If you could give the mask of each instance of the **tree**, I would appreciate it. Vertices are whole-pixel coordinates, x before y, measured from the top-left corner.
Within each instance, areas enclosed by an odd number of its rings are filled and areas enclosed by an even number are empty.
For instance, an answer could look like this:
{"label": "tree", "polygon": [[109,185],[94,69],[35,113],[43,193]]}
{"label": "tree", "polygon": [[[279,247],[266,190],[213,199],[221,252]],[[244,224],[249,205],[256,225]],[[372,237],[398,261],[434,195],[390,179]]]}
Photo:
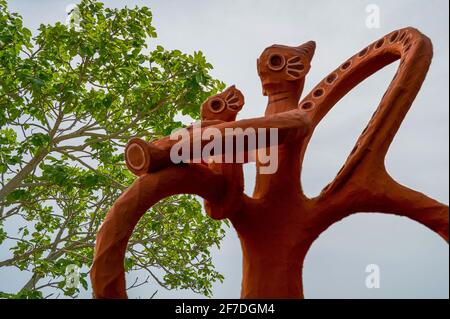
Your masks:
{"label": "tree", "polygon": [[[124,164],[123,147],[130,136],[152,139],[166,135],[182,124],[173,119],[178,112],[198,119],[200,103],[225,86],[208,74],[212,67],[200,51],[190,55],[158,46],[153,50],[148,49],[148,39],[156,39],[151,12],[147,7],[115,9],[105,8],[103,3],[93,0],[82,0],[76,9],[76,19],[71,27],[61,23],[40,26],[35,37],[23,26],[21,16],[8,11],[6,1],[0,0],[0,170],[1,177],[0,204],[0,243],[2,248],[11,250],[11,256],[0,262],[3,271],[12,266],[30,273],[30,278],[19,292],[3,292],[2,297],[45,298],[44,292],[55,296],[60,291],[69,296],[76,296],[81,290],[66,284],[65,275],[68,264],[81,268],[80,281],[83,288],[88,289],[86,277],[92,261],[95,235],[106,212],[118,196],[134,180]],[[209,250],[212,245],[219,245],[224,234],[222,224],[204,217],[199,203],[194,196],[182,195],[168,198],[154,207],[140,223],[129,244],[125,265],[126,271],[143,270],[157,284],[166,288],[186,288],[211,296],[211,282],[224,279],[212,266]],[[148,277],[134,283],[133,287],[148,282]]]}

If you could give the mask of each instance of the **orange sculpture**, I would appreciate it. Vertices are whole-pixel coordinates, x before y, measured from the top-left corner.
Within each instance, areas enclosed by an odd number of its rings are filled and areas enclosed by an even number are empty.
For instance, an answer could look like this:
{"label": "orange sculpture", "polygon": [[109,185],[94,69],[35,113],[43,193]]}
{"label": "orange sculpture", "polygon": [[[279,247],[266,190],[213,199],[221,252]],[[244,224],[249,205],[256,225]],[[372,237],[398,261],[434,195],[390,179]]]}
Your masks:
{"label": "orange sculpture", "polygon": [[[332,224],[354,213],[363,212],[380,212],[405,216],[426,226],[448,241],[448,207],[418,192],[401,185],[391,178],[385,169],[384,160],[389,147],[424,80],[432,58],[432,45],[430,40],[414,28],[406,28],[390,33],[362,50],[342,64],[322,81],[299,103],[304,83],[315,49],[315,43],[311,42],[295,47],[274,45],[264,50],[257,63],[264,94],[269,97],[265,117],[236,121],[236,115],[244,103],[244,96],[233,86],[224,92],[208,99],[202,106],[202,131],[213,127],[222,133],[222,142],[229,138],[226,128],[278,128],[278,170],[273,174],[257,174],[253,197],[243,194],[244,182],[241,163],[195,163],[196,155],[191,153],[188,163],[174,164],[170,158],[170,150],[177,141],[166,138],[150,143],[137,139],[130,140],[125,150],[128,168],[139,177],[117,200],[107,215],[98,233],[91,277],[95,298],[126,298],[124,260],[127,243],[135,226],[143,214],[162,198],[180,193],[196,194],[204,198],[206,212],[214,219],[229,218],[239,235],[243,253],[243,265],[242,298],[303,298],[302,267],[304,258],[315,239]],[[338,101],[358,84],[382,68],[400,58],[401,62],[396,74],[368,125],[359,138],[353,150],[334,180],[316,198],[308,198],[303,194],[300,182],[301,166],[308,143],[318,123]],[[208,141],[201,140],[190,127],[187,147],[199,143],[203,148]],[[251,143],[245,142],[245,161],[252,161],[250,154],[255,148]],[[257,156],[256,161],[257,169],[263,165]],[[224,151],[213,156],[226,156]]]}

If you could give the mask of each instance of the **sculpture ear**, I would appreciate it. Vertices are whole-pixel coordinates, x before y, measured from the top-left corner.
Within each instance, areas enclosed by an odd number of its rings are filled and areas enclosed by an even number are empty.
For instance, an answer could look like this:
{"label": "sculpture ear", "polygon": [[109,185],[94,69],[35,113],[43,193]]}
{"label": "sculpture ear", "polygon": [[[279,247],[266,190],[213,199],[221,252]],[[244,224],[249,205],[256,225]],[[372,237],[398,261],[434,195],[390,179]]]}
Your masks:
{"label": "sculpture ear", "polygon": [[309,61],[311,61],[314,55],[316,47],[316,43],[313,41],[309,41],[305,43],[298,46],[297,48],[305,58]]}

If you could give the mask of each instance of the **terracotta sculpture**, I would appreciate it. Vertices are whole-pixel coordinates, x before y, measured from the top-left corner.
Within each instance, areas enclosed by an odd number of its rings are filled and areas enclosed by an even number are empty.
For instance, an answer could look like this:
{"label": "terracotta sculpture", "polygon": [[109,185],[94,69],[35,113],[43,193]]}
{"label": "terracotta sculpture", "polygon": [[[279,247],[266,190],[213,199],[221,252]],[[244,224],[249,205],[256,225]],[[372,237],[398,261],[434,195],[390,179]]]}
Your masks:
{"label": "terracotta sculpture", "polygon": [[[429,39],[414,28],[406,28],[390,33],[367,47],[346,61],[330,74],[299,102],[304,83],[315,48],[315,43],[311,42],[295,47],[275,45],[264,50],[257,63],[264,94],[268,96],[268,103],[264,117],[247,120],[235,121],[236,115],[245,102],[242,94],[234,87],[207,100],[202,107],[203,126],[215,127],[224,134],[226,128],[278,128],[278,169],[275,174],[257,174],[255,190],[252,198],[243,193],[244,183],[241,164],[199,163],[192,163],[174,164],[170,161],[169,151],[176,141],[165,138],[151,143],[136,139],[131,140],[126,149],[127,166],[139,177],[120,197],[111,209],[98,233],[94,261],[91,272],[94,293],[97,298],[126,298],[124,268],[123,262],[128,240],[141,216],[158,201],[167,196],[183,193],[196,194],[204,198],[206,212],[214,219],[229,218],[238,233],[243,251],[243,267],[242,298],[303,298],[302,267],[304,258],[315,239],[332,224],[354,213],[363,212],[380,212],[405,216],[424,225],[441,236],[448,242],[448,207],[420,193],[399,184],[389,176],[384,165],[385,156],[393,139],[422,84],[432,59],[432,45]],[[382,68],[400,58],[401,62],[396,74],[368,125],[359,138],[353,150],[334,180],[316,198],[308,198],[303,194],[300,182],[301,166],[308,143],[319,122],[338,101],[358,84]],[[190,143],[200,142],[203,146],[206,141],[197,141],[191,129]],[[253,150],[246,143],[246,154]],[[256,159],[257,168],[262,164]]]}

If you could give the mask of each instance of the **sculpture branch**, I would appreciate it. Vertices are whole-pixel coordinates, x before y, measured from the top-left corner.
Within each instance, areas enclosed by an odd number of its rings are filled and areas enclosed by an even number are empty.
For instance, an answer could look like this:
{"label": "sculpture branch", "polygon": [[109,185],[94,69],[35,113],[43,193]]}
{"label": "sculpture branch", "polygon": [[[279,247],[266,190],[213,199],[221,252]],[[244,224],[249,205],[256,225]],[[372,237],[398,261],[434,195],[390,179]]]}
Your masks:
{"label": "sculpture branch", "polygon": [[339,187],[348,180],[358,165],[368,162],[373,162],[367,165],[378,165],[383,162],[389,147],[408,110],[411,106],[424,80],[432,58],[432,45],[428,38],[413,28],[406,28],[391,33],[370,45],[348,60],[328,76],[307,95],[300,104],[301,108],[306,109],[313,128],[309,134],[310,137],[320,121],[339,100],[359,83],[383,67],[401,58],[401,63],[395,76],[368,125],[359,138],[355,146],[343,167],[335,179],[324,191]]}
{"label": "sculpture branch", "polygon": [[[300,103],[300,107],[308,106],[312,124],[314,128],[326,114],[346,93],[373,73],[396,60],[401,59],[400,67],[368,125],[361,135],[346,162],[336,177],[321,193],[316,202],[327,203],[329,198],[339,209],[327,210],[335,214],[327,222],[331,224],[352,212],[360,211],[393,213],[411,218],[427,226],[448,241],[448,207],[417,192],[400,185],[392,179],[386,171],[384,164],[385,156],[394,137],[423,83],[433,55],[431,41],[414,28],[406,28],[391,33],[370,45],[348,60],[326,78]],[[358,205],[353,205],[354,200],[358,198]],[[314,103],[313,107],[307,103]]]}
{"label": "sculpture branch", "polygon": [[[128,143],[126,151],[127,160],[127,164],[134,163],[130,168],[137,176],[149,172],[153,172],[166,167],[173,165],[170,152],[171,148],[177,144],[179,148],[193,149],[195,145],[200,145],[200,152],[196,153],[191,151],[185,161],[201,161],[200,157],[205,146],[212,141],[204,138],[206,130],[217,129],[220,140],[222,152],[215,153],[214,156],[225,156],[226,143],[238,139],[243,139],[244,142],[242,150],[237,148],[237,143],[232,143],[233,147],[232,151],[235,156],[243,152],[247,154],[257,149],[259,138],[270,143],[270,129],[277,129],[278,135],[278,139],[274,145],[267,144],[267,146],[279,145],[299,136],[305,136],[309,129],[309,125],[304,115],[296,110],[281,113],[266,117],[228,122],[199,128],[197,134],[192,130],[187,130],[188,136],[184,136],[182,140],[166,138],[152,142],[148,142],[138,139],[133,139]],[[256,144],[249,143],[247,129],[250,129],[256,136]],[[244,162],[248,162],[248,154],[245,158]]]}

